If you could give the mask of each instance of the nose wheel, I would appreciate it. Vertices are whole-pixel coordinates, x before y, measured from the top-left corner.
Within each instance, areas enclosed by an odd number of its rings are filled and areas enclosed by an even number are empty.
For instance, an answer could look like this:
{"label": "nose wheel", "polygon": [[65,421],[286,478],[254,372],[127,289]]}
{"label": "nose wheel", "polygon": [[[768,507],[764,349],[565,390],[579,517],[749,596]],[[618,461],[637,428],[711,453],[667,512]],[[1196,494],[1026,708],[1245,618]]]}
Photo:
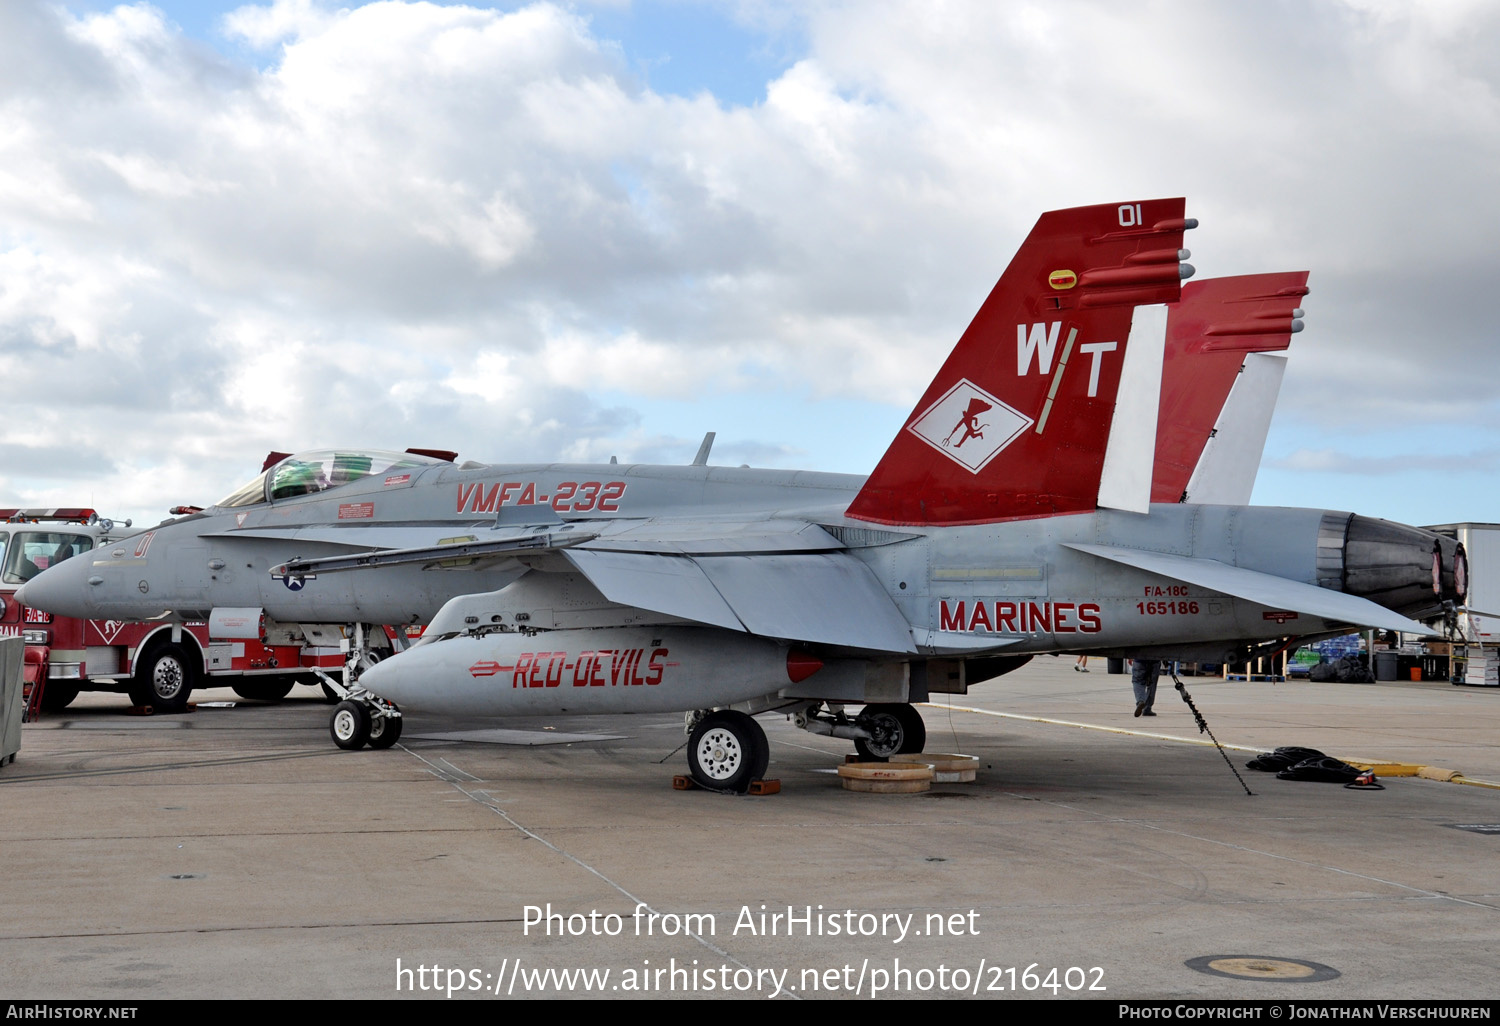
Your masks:
{"label": "nose wheel", "polygon": [[692,731],[688,746],[688,759],[690,772],[695,782],[705,789],[742,794],[748,791],[752,782],[763,778],[769,763],[769,745],[763,730],[751,716],[734,710],[721,710],[706,715]]}
{"label": "nose wheel", "polygon": [[357,750],[367,745],[373,749],[387,749],[396,744],[402,734],[403,718],[397,706],[364,689],[358,682],[360,674],[383,659],[386,650],[372,647],[372,639],[384,638],[384,632],[368,625],[354,624],[349,627],[349,654],[345,664],[342,682],[320,670],[315,670],[327,700],[337,702],[330,719],[330,736],[340,749]]}
{"label": "nose wheel", "polygon": [[335,743],[340,749],[355,750],[363,747],[369,741],[371,720],[369,713],[362,703],[347,700],[340,703],[333,712],[330,723],[330,732]]}
{"label": "nose wheel", "polygon": [[330,733],[335,744],[341,749],[356,750],[366,746],[376,750],[391,748],[399,739],[402,732],[403,718],[395,705],[383,702],[351,698],[340,702],[335,708],[330,720]]}

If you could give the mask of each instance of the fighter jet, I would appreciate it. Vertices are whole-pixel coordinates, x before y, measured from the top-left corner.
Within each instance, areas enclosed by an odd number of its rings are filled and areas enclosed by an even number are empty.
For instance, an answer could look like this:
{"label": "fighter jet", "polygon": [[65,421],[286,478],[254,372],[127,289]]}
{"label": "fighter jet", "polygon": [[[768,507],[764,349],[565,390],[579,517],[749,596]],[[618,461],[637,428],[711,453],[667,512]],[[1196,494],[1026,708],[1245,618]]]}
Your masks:
{"label": "fighter jet", "polygon": [[[340,747],[390,746],[400,734],[403,709],[469,717],[687,711],[689,772],[703,787],[742,792],[768,768],[768,742],[753,715],[776,710],[811,732],[846,738],[871,759],[921,751],[926,733],[914,702],[966,689],[1050,651],[1232,662],[1357,625],[1415,632],[1458,599],[1455,544],[1430,532],[1338,511],[1150,503],[1167,304],[1179,300],[1187,266],[1185,201],[1168,199],[1084,207],[1043,214],[869,477],[695,465],[454,464],[432,456],[335,449],[291,455],[213,506],[42,574],[24,587],[19,601],[64,614],[126,618],[210,619],[216,637],[347,638],[350,671],[330,729]],[[420,643],[395,654],[375,624],[428,624]]]}

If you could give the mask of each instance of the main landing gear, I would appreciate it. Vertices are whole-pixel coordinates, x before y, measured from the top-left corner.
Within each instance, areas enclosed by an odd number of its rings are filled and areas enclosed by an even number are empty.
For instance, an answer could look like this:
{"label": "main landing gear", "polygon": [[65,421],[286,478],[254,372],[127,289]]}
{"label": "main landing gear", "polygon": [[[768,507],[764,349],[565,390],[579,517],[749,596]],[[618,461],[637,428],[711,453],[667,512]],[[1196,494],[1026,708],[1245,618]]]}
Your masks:
{"label": "main landing gear", "polygon": [[359,685],[358,678],[363,671],[390,654],[390,650],[371,647],[371,631],[379,631],[378,637],[384,640],[384,631],[358,623],[350,630],[350,653],[345,665],[342,682],[318,670],[324,692],[331,699],[339,699],[330,720],[330,733],[335,744],[344,750],[357,750],[367,745],[373,749],[387,749],[396,744],[402,733],[403,717],[397,706],[367,691]]}
{"label": "main landing gear", "polygon": [[926,742],[925,724],[915,706],[905,703],[867,705],[855,719],[855,724],[867,730],[871,736],[867,739],[855,738],[855,749],[862,758],[873,761],[884,761],[896,755],[922,753]]}
{"label": "main landing gear", "polygon": [[[752,783],[763,778],[769,763],[769,746],[765,733],[753,717],[739,710],[724,710],[691,712],[687,718],[689,737],[687,756],[692,779],[699,787],[726,793],[746,793]],[[822,702],[807,702],[790,711],[783,705],[778,711],[788,712],[797,726],[809,732],[852,740],[861,759],[880,762],[923,751],[926,739],[925,725],[919,712],[910,703],[880,703],[867,705],[852,719],[838,706],[825,708]]]}
{"label": "main landing gear", "polygon": [[688,746],[688,759],[691,776],[700,787],[721,792],[743,794],[749,789],[752,782],[763,778],[769,764],[769,743],[761,726],[748,714],[733,710],[717,710],[701,717],[692,728]]}
{"label": "main landing gear", "polygon": [[918,710],[910,703],[882,703],[868,704],[852,719],[836,704],[825,711],[821,703],[812,703],[792,714],[793,721],[798,727],[813,733],[853,740],[857,752],[862,759],[870,761],[884,761],[902,755],[919,753],[924,750],[926,739],[925,725]]}

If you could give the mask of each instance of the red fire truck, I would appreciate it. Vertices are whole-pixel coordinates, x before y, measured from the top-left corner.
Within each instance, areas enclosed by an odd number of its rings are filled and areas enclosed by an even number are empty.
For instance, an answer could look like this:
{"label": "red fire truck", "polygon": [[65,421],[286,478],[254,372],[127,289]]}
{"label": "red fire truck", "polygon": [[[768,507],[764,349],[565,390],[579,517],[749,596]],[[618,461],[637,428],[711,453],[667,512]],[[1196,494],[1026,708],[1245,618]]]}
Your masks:
{"label": "red fire truck", "polygon": [[26,643],[24,674],[28,692],[28,719],[42,710],[61,711],[83,690],[127,693],[136,706],[150,706],[159,711],[181,711],[195,687],[230,686],[244,698],[275,701],[286,696],[297,682],[315,683],[314,668],[336,674],[344,660],[337,647],[266,646],[252,640],[212,640],[206,623],[174,624],[73,619],[22,607],[13,597],[18,586],[50,566],[121,538],[112,521],[100,518],[92,509],[0,509],[0,637],[21,635]]}

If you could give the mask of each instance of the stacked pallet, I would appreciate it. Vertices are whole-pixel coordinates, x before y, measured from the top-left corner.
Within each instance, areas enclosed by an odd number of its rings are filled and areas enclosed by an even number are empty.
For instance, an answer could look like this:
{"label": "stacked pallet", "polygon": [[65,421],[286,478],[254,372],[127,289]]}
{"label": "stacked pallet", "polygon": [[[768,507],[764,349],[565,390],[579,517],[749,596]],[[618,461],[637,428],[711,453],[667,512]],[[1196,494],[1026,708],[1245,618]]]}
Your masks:
{"label": "stacked pallet", "polygon": [[1470,649],[1465,674],[1464,683],[1469,685],[1486,686],[1500,686],[1500,651],[1489,649]]}

